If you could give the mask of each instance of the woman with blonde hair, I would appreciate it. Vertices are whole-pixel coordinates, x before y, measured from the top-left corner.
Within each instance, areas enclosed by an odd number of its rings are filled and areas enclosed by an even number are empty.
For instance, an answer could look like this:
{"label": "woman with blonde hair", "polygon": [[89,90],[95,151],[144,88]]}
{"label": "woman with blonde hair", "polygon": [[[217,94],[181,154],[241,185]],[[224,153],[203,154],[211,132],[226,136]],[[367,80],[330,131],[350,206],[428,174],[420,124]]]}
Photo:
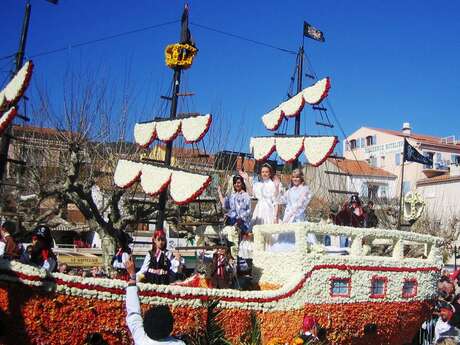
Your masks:
{"label": "woman with blonde hair", "polygon": [[300,222],[305,221],[305,211],[311,199],[312,195],[308,187],[305,183],[303,174],[300,169],[293,169],[291,176],[291,186],[283,195],[280,199],[280,203],[286,204],[286,206],[282,222],[286,224]]}

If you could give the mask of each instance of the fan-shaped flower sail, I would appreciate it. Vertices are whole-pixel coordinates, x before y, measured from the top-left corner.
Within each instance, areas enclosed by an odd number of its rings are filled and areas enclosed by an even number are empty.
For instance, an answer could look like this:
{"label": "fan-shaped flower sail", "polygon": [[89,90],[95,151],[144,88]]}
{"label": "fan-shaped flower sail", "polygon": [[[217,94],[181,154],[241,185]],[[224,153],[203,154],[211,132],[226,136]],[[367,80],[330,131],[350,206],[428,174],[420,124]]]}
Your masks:
{"label": "fan-shaped flower sail", "polygon": [[118,163],[114,175],[114,183],[119,187],[123,188],[127,188],[131,186],[140,177],[141,173],[142,164],[140,163],[122,159],[118,161]]}
{"label": "fan-shaped flower sail", "polygon": [[170,194],[172,198],[176,203],[180,205],[188,203],[194,200],[199,197],[209,184],[212,180],[210,176],[205,175],[197,174],[181,171],[174,170],[172,174],[170,186]]}
{"label": "fan-shaped flower sail", "polygon": [[305,103],[302,92],[300,92],[295,96],[284,102],[280,105],[280,107],[285,117],[291,117],[299,115],[303,108]]}
{"label": "fan-shaped flower sail", "polygon": [[303,149],[304,137],[276,137],[276,150],[280,158],[286,162],[291,162],[297,158],[301,153]]}
{"label": "fan-shaped flower sail", "polygon": [[29,59],[22,67],[0,93],[0,109],[3,109],[7,107],[16,103],[22,97],[26,90],[29,84],[33,69],[33,63]]}
{"label": "fan-shaped flower sail", "polygon": [[250,150],[253,154],[255,159],[258,160],[264,160],[266,159],[274,152],[275,148],[275,137],[254,137],[256,138],[251,138],[250,143]]}
{"label": "fan-shaped flower sail", "polygon": [[192,143],[200,141],[204,137],[208,130],[212,122],[212,118],[211,114],[205,114],[207,115],[188,117],[190,118],[185,118],[181,120],[181,130],[187,144],[188,143]]}
{"label": "fan-shaped flower sail", "polygon": [[142,147],[148,147],[153,141],[156,137],[156,123],[154,122],[149,122],[147,123],[136,123],[134,129],[134,134],[135,142]]}
{"label": "fan-shaped flower sail", "polygon": [[154,166],[154,165],[143,164],[141,170],[142,171],[141,178],[141,185],[145,193],[146,193],[152,196],[156,195],[160,193],[166,189],[171,179],[172,171],[166,168]]}
{"label": "fan-shaped flower sail", "polygon": [[156,122],[156,131],[158,139],[162,141],[166,141],[167,142],[172,141],[176,138],[180,131],[181,122],[180,118],[175,120],[170,120],[160,121]]}
{"label": "fan-shaped flower sail", "polygon": [[15,117],[17,113],[17,111],[15,107],[12,107],[1,115],[0,120],[0,135],[3,134],[4,131]]}
{"label": "fan-shaped flower sail", "polygon": [[309,163],[314,166],[318,166],[322,164],[329,156],[333,152],[335,147],[338,142],[337,138],[334,136],[330,136],[328,137],[305,137],[304,142],[304,149],[305,155]]}
{"label": "fan-shaped flower sail", "polygon": [[313,105],[320,103],[323,99],[327,97],[330,87],[331,87],[330,82],[330,77],[325,78],[320,80],[313,85],[304,89],[302,92],[303,97],[306,103]]}
{"label": "fan-shaped flower sail", "polygon": [[280,107],[278,107],[262,116],[262,121],[267,129],[269,130],[276,131],[281,123],[283,119],[283,114]]}

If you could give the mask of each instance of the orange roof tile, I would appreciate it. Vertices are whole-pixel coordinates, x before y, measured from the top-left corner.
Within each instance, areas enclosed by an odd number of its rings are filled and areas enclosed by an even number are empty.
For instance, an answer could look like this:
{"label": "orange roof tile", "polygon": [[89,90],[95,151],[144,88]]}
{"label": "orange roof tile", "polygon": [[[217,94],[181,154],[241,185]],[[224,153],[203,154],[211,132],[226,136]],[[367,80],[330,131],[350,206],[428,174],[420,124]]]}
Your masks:
{"label": "orange roof tile", "polygon": [[417,182],[417,186],[420,185],[424,185],[442,183],[452,182],[459,181],[460,183],[460,176],[452,176],[447,173],[446,174],[440,175],[434,177],[428,178],[418,181]]}
{"label": "orange roof tile", "polygon": [[381,177],[396,178],[396,175],[392,174],[384,169],[373,167],[365,161],[352,160],[346,159],[328,159],[328,161],[337,166],[338,169],[353,176],[368,176]]}

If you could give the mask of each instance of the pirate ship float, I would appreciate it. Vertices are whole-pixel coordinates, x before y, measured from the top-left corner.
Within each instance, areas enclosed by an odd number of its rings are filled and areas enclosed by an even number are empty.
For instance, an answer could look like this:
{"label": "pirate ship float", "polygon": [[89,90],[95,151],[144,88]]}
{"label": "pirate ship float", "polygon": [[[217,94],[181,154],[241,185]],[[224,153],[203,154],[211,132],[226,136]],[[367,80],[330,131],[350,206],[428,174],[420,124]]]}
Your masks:
{"label": "pirate ship float", "polygon": [[[251,317],[255,315],[260,324],[263,344],[275,337],[286,343],[301,330],[303,316],[307,314],[316,318],[320,324],[328,327],[328,339],[335,344],[403,344],[410,341],[422,322],[430,313],[432,297],[442,264],[439,248],[442,240],[431,236],[384,229],[362,229],[322,223],[303,222],[289,225],[259,225],[254,227],[254,278],[256,282],[271,289],[253,291],[145,284],[139,283],[141,301],[145,307],[155,304],[169,304],[175,316],[175,333],[186,333],[206,324],[206,302],[218,299],[222,324],[227,337],[236,343],[251,325]],[[0,261],[0,306],[3,320],[8,320],[9,337],[18,343],[49,344],[59,343],[80,344],[88,332],[100,332],[112,344],[126,344],[130,342],[125,324],[123,303],[126,281],[97,278],[83,278],[57,273],[49,274],[39,269],[16,262]],[[187,142],[198,142],[206,133],[212,121],[212,115],[199,115],[176,117],[181,71],[191,66],[197,48],[191,43],[187,26],[182,32],[181,43],[166,47],[166,62],[174,71],[174,88],[171,100],[171,118],[136,124],[134,131],[136,142],[145,148],[156,139],[167,143],[165,164],[157,165],[147,161],[120,160],[114,175],[115,184],[124,189],[138,182],[146,194],[159,195],[160,211],[164,210],[168,188],[173,202],[184,204],[197,198],[212,180],[209,176],[176,169],[170,166],[172,142],[181,133]],[[319,165],[331,154],[337,142],[337,137],[316,137],[299,135],[299,122],[300,113],[305,104],[319,104],[327,95],[331,85],[328,77],[305,89],[298,87],[298,93],[262,117],[267,128],[274,131],[285,118],[295,117],[296,121],[295,136],[257,137],[250,140],[255,159],[265,160],[275,149],[284,161],[295,161],[303,151],[311,165]],[[329,235],[346,236],[352,241],[348,255],[330,255],[320,246],[310,246],[306,240],[309,232],[320,236]],[[295,249],[289,252],[276,253],[265,250],[271,235],[290,232],[295,234]],[[390,256],[370,255],[369,246],[382,238],[392,247]],[[426,254],[422,258],[405,258],[404,253],[405,246],[422,246]],[[160,212],[157,224],[163,224],[164,212]]]}

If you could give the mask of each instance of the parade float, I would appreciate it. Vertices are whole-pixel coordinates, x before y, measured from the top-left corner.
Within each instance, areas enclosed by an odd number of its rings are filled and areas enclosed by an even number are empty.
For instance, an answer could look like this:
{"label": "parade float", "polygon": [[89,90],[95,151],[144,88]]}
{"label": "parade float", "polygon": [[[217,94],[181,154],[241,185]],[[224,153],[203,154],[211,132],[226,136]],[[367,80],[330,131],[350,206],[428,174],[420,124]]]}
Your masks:
{"label": "parade float", "polygon": [[[258,225],[253,228],[254,238],[253,281],[258,290],[247,291],[201,287],[145,284],[139,283],[140,299],[144,310],[153,305],[165,304],[170,306],[175,318],[174,335],[187,334],[205,328],[209,302],[218,301],[219,320],[227,339],[238,345],[256,318],[260,327],[263,344],[290,343],[302,328],[302,321],[305,315],[313,316],[325,330],[330,344],[389,344],[400,345],[410,342],[424,320],[430,316],[433,296],[442,266],[440,251],[441,239],[431,236],[386,229],[364,229],[334,225],[324,222],[316,223],[305,222],[293,224]],[[115,279],[85,278],[58,273],[52,273],[14,261],[0,260],[0,308],[3,336],[9,344],[82,344],[88,333],[99,332],[111,344],[132,344],[125,320],[124,304],[126,281]],[[180,206],[197,199],[210,183],[211,177],[204,174],[182,170],[170,166],[170,152],[174,139],[181,134],[188,143],[197,142],[204,137],[212,121],[212,116],[199,114],[176,116],[177,99],[181,70],[190,67],[197,50],[188,37],[166,49],[166,64],[174,70],[175,88],[172,96],[171,117],[136,124],[134,131],[135,140],[140,147],[147,147],[155,140],[164,141],[167,147],[165,163],[161,164],[143,160],[120,159],[113,177],[116,188],[130,188],[137,183],[147,195],[159,196],[159,206],[163,207],[168,191],[172,200]],[[296,133],[292,136],[255,137],[251,139],[251,149],[256,160],[265,160],[276,150],[280,158],[291,163],[303,152],[311,165],[318,166],[332,153],[337,142],[336,136],[307,136]],[[275,130],[284,119],[298,119],[303,106],[319,104],[328,94],[331,85],[330,78],[325,78],[302,90],[261,118],[268,130]],[[352,245],[341,255],[332,255],[323,245],[310,245],[307,241],[308,234],[348,237]],[[271,237],[289,233],[295,237],[295,247],[288,252],[273,252],[268,250]],[[383,240],[389,249],[384,256],[372,251],[373,244]],[[422,247],[424,255],[418,257],[406,257],[407,247]],[[6,93],[1,102],[6,105],[13,96]],[[157,224],[164,224],[161,213]]]}

